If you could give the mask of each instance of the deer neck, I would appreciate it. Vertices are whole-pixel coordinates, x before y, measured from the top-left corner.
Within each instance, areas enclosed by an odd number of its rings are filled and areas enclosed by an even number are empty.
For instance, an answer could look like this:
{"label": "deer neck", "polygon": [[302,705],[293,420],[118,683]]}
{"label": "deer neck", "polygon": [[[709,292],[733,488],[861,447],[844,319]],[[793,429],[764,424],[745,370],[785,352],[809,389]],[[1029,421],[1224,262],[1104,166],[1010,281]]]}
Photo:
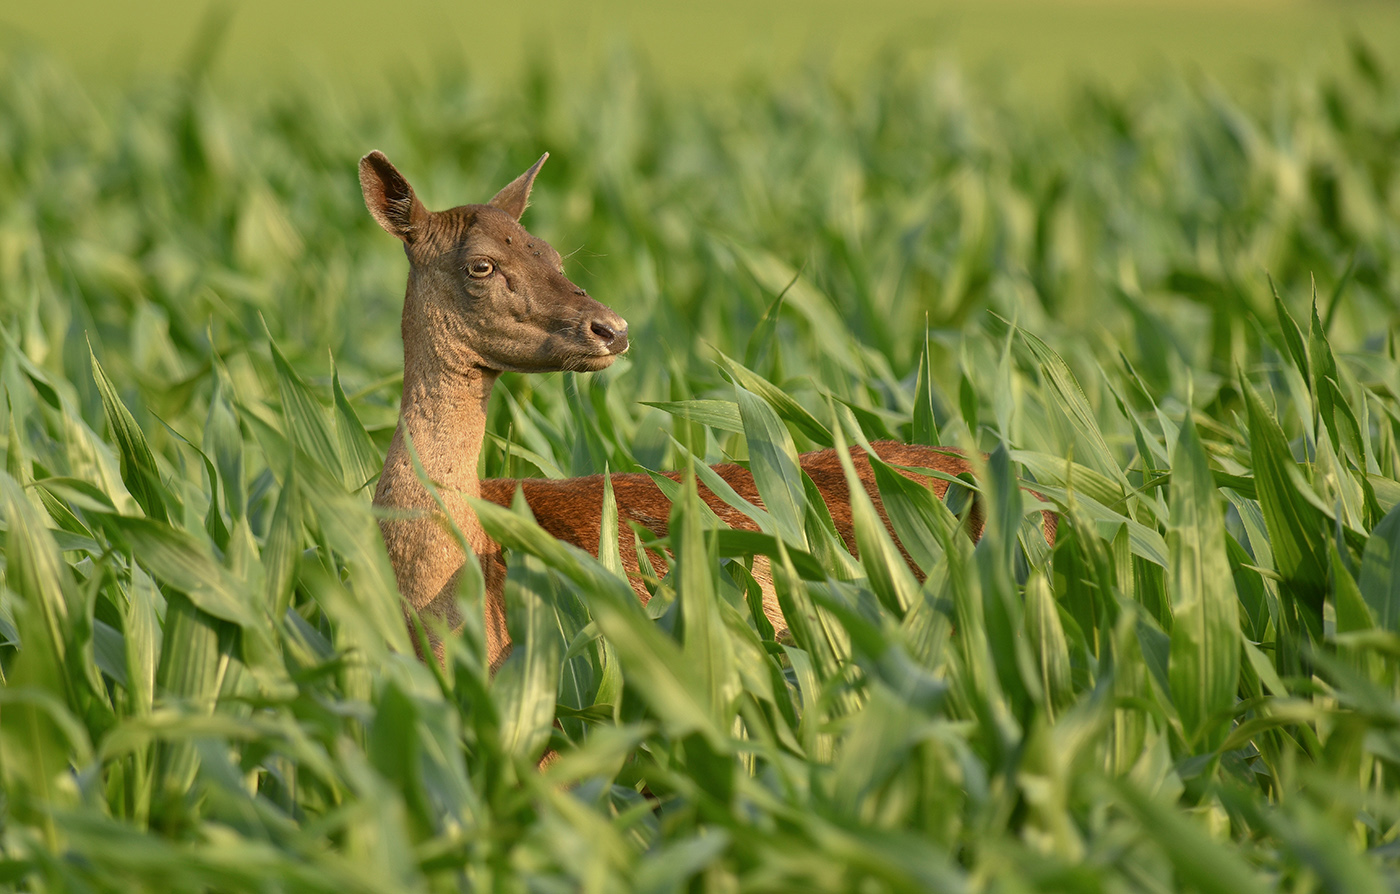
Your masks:
{"label": "deer neck", "polygon": [[429,481],[434,483],[451,519],[476,555],[484,559],[496,550],[465,498],[479,496],[478,462],[483,444],[488,401],[499,372],[489,369],[459,340],[447,338],[449,321],[426,319],[410,288],[404,317],[405,373],[399,421],[375,495],[375,504],[396,512],[380,524],[402,594],[416,610],[427,607],[451,585],[465,558],[456,537],[445,524],[436,501],[421,483],[411,456],[415,452]]}
{"label": "deer neck", "polygon": [[408,450],[409,440],[430,480],[438,485],[444,497],[451,493],[479,497],[480,487],[477,469],[484,438],[487,407],[492,389],[498,375],[493,371],[477,368],[458,374],[429,373],[410,377],[406,369],[399,423],[388,461],[394,459],[395,447],[413,472]]}

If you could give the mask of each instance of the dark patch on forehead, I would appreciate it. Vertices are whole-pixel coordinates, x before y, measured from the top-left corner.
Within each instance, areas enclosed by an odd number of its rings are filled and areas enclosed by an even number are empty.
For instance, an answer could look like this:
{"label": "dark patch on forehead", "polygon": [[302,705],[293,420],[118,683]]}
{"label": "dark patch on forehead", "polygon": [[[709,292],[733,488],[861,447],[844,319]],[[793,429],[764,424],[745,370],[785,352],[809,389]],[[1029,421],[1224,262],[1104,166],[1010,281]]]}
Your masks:
{"label": "dark patch on forehead", "polygon": [[512,244],[514,238],[531,238],[522,226],[506,212],[489,205],[464,205],[434,214],[434,227],[431,236],[435,248],[445,252],[461,245],[469,229],[507,245]]}
{"label": "dark patch on forehead", "polygon": [[432,225],[426,241],[437,252],[449,251],[460,242],[468,230],[474,223],[476,216],[473,206],[460,206],[444,211],[435,213],[432,218]]}

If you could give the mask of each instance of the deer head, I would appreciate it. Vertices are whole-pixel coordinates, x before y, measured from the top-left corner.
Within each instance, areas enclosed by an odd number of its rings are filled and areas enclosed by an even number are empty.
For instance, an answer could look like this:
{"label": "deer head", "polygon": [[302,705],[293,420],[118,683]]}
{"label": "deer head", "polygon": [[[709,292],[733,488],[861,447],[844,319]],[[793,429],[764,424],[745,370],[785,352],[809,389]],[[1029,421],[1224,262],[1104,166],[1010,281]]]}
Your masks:
{"label": "deer head", "polygon": [[548,153],[485,205],[466,205],[439,212],[428,212],[407,181],[380,151],[373,151],[360,160],[359,176],[367,208],[382,228],[402,241],[411,264],[403,318],[406,375],[499,372],[594,371],[604,369],[628,349],[627,322],[593,298],[564,276],[560,254],[543,240],[531,235],[518,222],[528,202],[531,186]]}

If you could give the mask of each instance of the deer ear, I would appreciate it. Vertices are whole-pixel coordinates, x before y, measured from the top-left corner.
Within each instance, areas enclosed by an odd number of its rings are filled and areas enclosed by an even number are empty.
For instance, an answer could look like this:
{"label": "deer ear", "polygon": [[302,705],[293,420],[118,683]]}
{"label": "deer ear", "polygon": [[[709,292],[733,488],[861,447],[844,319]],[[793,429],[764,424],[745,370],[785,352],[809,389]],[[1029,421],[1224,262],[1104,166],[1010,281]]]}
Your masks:
{"label": "deer ear", "polygon": [[385,231],[410,244],[420,235],[430,213],[417,198],[408,182],[394,167],[382,152],[375,150],[363,157],[359,164],[359,177],[366,206],[371,214]]}
{"label": "deer ear", "polygon": [[528,204],[529,195],[535,178],[542,166],[549,156],[546,151],[535,164],[496,194],[489,204],[502,210],[519,220]]}

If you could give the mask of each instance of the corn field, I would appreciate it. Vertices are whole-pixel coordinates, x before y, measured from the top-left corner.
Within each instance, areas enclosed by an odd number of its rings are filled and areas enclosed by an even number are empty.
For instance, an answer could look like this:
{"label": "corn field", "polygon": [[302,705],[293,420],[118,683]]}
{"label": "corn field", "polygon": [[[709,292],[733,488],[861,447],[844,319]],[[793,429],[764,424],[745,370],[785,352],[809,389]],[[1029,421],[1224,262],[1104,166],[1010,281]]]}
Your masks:
{"label": "corn field", "polygon": [[[587,79],[542,69],[492,88],[457,70],[395,84],[373,102],[315,85],[257,95],[215,85],[200,68],[125,85],[87,86],[41,55],[0,56],[0,384],[5,465],[0,477],[0,889],[48,891],[514,891],[1387,892],[1400,883],[1400,71],[1358,42],[1315,78],[1278,77],[1249,98],[1166,74],[1131,90],[1077,87],[1054,110],[1022,107],[955,69],[873,64],[853,88],[814,72],[703,93],[660,87],[642,65],[620,62]],[[484,476],[541,477],[688,468],[705,484],[707,462],[750,461],[764,502],[757,534],[722,530],[688,481],[673,491],[669,538],[631,531],[670,567],[643,608],[621,574],[616,540],[587,556],[544,535],[525,511],[482,506],[482,523],[508,550],[507,606],[518,647],[494,679],[485,669],[481,627],[468,622],[440,666],[415,660],[369,497],[397,417],[404,258],[363,209],[354,164],[371,147],[386,150],[432,209],[485,200],[548,149],[524,224],[561,250],[570,276],[631,322],[632,352],[603,374],[506,375],[490,408]],[[916,575],[866,501],[853,505],[861,558],[846,552],[795,453],[886,439],[962,448],[986,459],[942,501],[877,461],[882,499]],[[760,610],[753,556],[768,556],[790,634],[779,639]],[[961,530],[974,498],[987,518],[980,542]],[[480,617],[481,579],[468,573],[460,599]],[[1036,533],[1045,506],[1060,514],[1053,547]]]}

